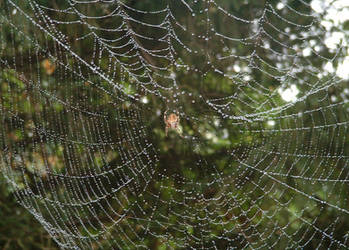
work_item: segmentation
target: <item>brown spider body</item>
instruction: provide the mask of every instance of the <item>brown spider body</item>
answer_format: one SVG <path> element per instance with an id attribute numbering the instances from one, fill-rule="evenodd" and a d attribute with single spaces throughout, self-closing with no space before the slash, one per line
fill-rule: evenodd
<path id="1" fill-rule="evenodd" d="M 166 136 L 168 135 L 168 131 L 169 129 L 173 129 L 176 130 L 178 134 L 182 137 L 180 133 L 179 125 L 180 119 L 178 114 L 172 113 L 167 116 L 165 111 L 164 116 L 164 121 L 166 126 L 165 129 Z"/>

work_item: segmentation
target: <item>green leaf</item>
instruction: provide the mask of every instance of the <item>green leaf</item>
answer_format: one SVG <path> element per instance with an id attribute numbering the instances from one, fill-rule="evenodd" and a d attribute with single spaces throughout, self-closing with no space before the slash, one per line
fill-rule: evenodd
<path id="1" fill-rule="evenodd" d="M 344 22 L 343 25 L 343 29 L 345 30 L 349 30 L 349 20 L 348 20 Z"/>

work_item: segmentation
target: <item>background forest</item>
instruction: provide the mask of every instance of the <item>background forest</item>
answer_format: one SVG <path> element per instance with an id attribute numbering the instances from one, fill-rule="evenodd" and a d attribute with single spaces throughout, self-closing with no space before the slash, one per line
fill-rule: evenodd
<path id="1" fill-rule="evenodd" d="M 84 249 L 128 249 L 143 248 L 160 249 L 199 248 L 276 248 L 348 248 L 349 219 L 348 192 L 349 173 L 348 102 L 349 92 L 347 79 L 343 78 L 343 62 L 347 61 L 347 40 L 349 21 L 337 21 L 326 18 L 338 0 L 322 6 L 322 12 L 316 12 L 311 0 L 167 1 L 116 1 L 0 0 L 0 249 L 53 249 L 78 247 Z M 175 113 L 180 118 L 178 130 L 172 129 L 165 135 L 164 114 Z"/>

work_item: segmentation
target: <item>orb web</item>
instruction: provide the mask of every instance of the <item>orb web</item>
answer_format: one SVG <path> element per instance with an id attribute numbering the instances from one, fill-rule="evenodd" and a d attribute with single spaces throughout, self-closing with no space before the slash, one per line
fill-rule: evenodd
<path id="1" fill-rule="evenodd" d="M 4 0 L 0 14 L 0 53 L 1 171 L 20 205 L 24 206 L 44 227 L 60 248 L 85 249 L 96 248 L 117 249 L 140 248 L 198 248 L 213 249 L 236 248 L 347 248 L 348 211 L 348 90 L 343 79 L 332 72 L 324 70 L 324 65 L 336 65 L 345 57 L 346 42 L 330 49 L 324 42 L 329 32 L 322 24 L 323 15 L 314 11 L 310 1 L 242 1 L 238 3 L 211 0 L 199 1 L 55 1 L 50 2 L 31 0 L 26 1 Z M 164 114 L 167 110 L 178 115 L 180 129 L 165 136 Z M 293 97 L 282 97 L 286 93 L 295 93 Z"/>

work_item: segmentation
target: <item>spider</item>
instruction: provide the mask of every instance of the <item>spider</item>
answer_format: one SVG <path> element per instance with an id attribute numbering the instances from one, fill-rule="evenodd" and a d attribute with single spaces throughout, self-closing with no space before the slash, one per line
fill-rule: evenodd
<path id="1" fill-rule="evenodd" d="M 164 113 L 164 121 L 166 125 L 165 129 L 166 137 L 168 134 L 168 130 L 170 129 L 174 129 L 182 138 L 181 132 L 179 126 L 180 119 L 179 117 L 179 113 L 177 111 L 174 113 L 170 113 L 167 117 L 167 111 L 168 111 L 167 109 Z"/>

